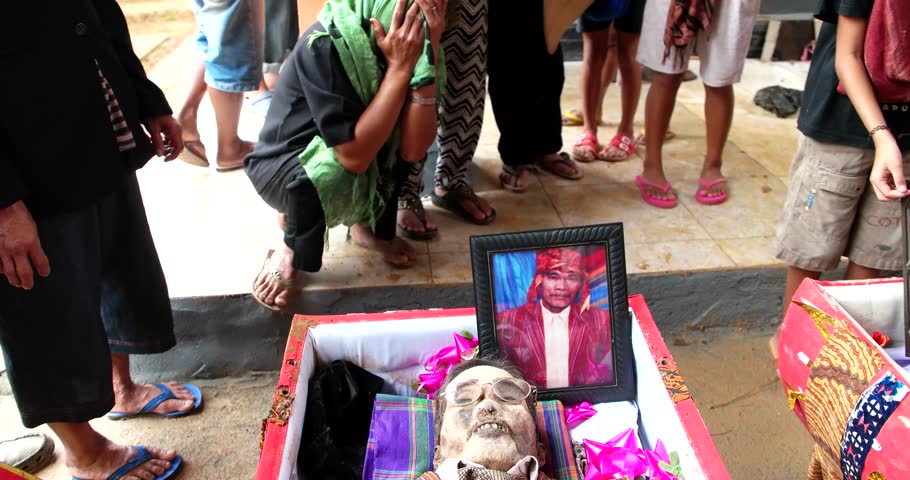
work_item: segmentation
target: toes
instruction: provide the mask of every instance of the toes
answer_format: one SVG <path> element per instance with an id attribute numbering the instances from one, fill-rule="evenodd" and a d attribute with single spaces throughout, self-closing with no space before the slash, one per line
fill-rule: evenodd
<path id="1" fill-rule="evenodd" d="M 278 294 L 275 298 L 275 305 L 280 306 L 278 307 L 283 307 L 287 306 L 288 300 L 290 293 L 290 289 L 286 289 Z"/>
<path id="2" fill-rule="evenodd" d="M 157 464 L 162 465 L 166 468 L 170 468 L 170 462 L 174 460 L 177 456 L 177 451 L 170 449 L 163 449 L 151 447 L 146 447 L 146 449 L 154 459 L 149 461 L 157 462 Z"/>

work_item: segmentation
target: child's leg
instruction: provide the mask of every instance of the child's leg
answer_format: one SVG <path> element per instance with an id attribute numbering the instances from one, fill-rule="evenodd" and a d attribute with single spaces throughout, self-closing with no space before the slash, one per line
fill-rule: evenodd
<path id="1" fill-rule="evenodd" d="M 676 197 L 672 190 L 659 188 L 668 184 L 663 171 L 662 148 L 675 104 L 676 96 L 683 75 L 688 67 L 688 60 L 691 54 L 691 47 L 681 51 L 675 47 L 671 48 L 668 56 L 665 56 L 664 31 L 672 1 L 668 0 L 649 0 L 645 3 L 638 51 L 636 57 L 640 64 L 655 71 L 646 101 L 645 110 L 646 152 L 643 171 L 641 177 L 647 197 L 673 201 Z"/>
<path id="2" fill-rule="evenodd" d="M 683 73 L 673 74 L 660 73 L 655 71 L 651 86 L 646 99 L 645 112 L 645 128 L 648 133 L 646 137 L 646 153 L 641 177 L 647 183 L 659 186 L 667 183 L 663 168 L 662 148 L 676 102 L 676 97 Z M 648 186 L 648 192 L 650 196 L 662 199 L 676 199 L 675 193 Z"/>
<path id="3" fill-rule="evenodd" d="M 585 30 L 583 34 L 583 60 L 581 73 L 582 116 L 584 124 L 582 137 L 573 147 L 572 153 L 573 157 L 581 161 L 592 161 L 596 156 L 599 145 L 597 138 L 598 124 L 600 120 L 603 88 L 602 81 L 602 73 L 605 63 L 608 49 L 607 42 L 609 29 L 591 31 Z"/>
<path id="4" fill-rule="evenodd" d="M 615 31 L 610 27 L 608 36 L 607 51 L 606 59 L 601 70 L 601 87 L 599 101 L 597 105 L 597 118 L 599 122 L 603 122 L 603 116 L 602 109 L 605 97 L 609 87 L 616 79 L 618 67 L 618 62 L 616 44 Z"/>
<path id="5" fill-rule="evenodd" d="M 706 84 L 705 89 L 706 151 L 703 167 L 700 177 L 706 185 L 710 185 L 723 177 L 721 173 L 723 152 L 732 122 L 734 102 L 734 94 L 732 85 L 717 87 L 712 87 Z M 717 182 L 707 189 L 699 186 L 703 194 L 709 196 L 720 196 L 726 191 L 724 182 Z"/>
<path id="6" fill-rule="evenodd" d="M 604 85 L 602 85 L 602 72 L 606 61 L 608 50 L 607 42 L 609 30 L 605 29 L 599 31 L 583 32 L 584 46 L 583 62 L 581 74 L 582 108 L 584 123 L 583 130 L 585 134 L 596 135 L 599 120 L 601 95 Z"/>
<path id="7" fill-rule="evenodd" d="M 617 51 L 618 63 L 622 78 L 621 93 L 622 114 L 617 134 L 632 138 L 634 133 L 633 123 L 641 92 L 641 72 L 640 65 L 635 59 L 639 42 L 640 34 L 617 31 Z"/>

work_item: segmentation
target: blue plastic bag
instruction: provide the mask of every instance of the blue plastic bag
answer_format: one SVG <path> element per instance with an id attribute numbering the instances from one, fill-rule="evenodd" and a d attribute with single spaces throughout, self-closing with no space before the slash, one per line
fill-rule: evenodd
<path id="1" fill-rule="evenodd" d="M 600 23 L 624 16 L 629 5 L 629 0 L 596 0 L 583 12 L 584 21 Z"/>

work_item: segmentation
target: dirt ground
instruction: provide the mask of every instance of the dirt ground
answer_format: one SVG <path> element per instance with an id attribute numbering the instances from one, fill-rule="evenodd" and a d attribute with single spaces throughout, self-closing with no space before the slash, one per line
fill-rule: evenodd
<path id="1" fill-rule="evenodd" d="M 159 61 L 175 50 L 182 40 L 195 33 L 197 29 L 197 25 L 190 8 L 191 0 L 118 0 L 126 18 L 130 31 L 135 40 L 139 37 L 155 36 L 157 46 L 147 53 L 138 52 L 147 71 L 152 69 Z M 160 43 L 156 40 L 160 36 Z"/>
<path id="2" fill-rule="evenodd" d="M 685 380 L 732 479 L 794 480 L 805 478 L 813 441 L 794 414 L 787 409 L 785 396 L 768 348 L 768 340 L 774 332 L 773 328 L 747 329 L 729 327 L 665 335 L 665 340 Z"/>

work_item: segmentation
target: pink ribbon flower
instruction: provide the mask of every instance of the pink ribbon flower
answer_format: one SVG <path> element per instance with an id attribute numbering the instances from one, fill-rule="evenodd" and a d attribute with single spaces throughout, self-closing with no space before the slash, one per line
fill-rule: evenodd
<path id="1" fill-rule="evenodd" d="M 472 337 L 469 332 L 453 333 L 454 343 L 441 349 L 424 363 L 427 372 L 418 376 L 420 381 L 415 389 L 419 392 L 425 390 L 428 399 L 433 399 L 450 371 L 456 365 L 467 359 L 474 358 L 477 354 L 478 339 Z"/>
<path id="2" fill-rule="evenodd" d="M 661 462 L 669 464 L 670 458 L 663 444 L 659 439 L 653 451 L 638 448 L 634 430 L 627 429 L 605 443 L 601 443 L 588 440 L 583 442 L 588 462 L 588 467 L 584 480 L 610 480 L 643 476 L 651 480 L 677 480 L 677 476 L 666 471 L 660 466 Z"/>
<path id="3" fill-rule="evenodd" d="M 585 420 L 592 417 L 598 413 L 589 402 L 583 402 L 583 403 L 565 409 L 565 420 L 568 427 L 573 428 Z"/>

